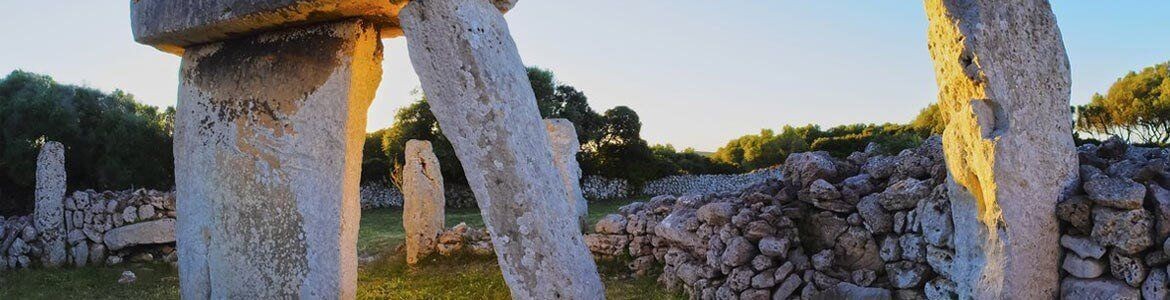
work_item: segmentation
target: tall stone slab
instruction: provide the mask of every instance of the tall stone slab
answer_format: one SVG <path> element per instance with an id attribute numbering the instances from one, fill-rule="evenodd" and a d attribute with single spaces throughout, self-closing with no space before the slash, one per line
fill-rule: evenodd
<path id="1" fill-rule="evenodd" d="M 42 263 L 47 267 L 58 267 L 67 262 L 66 241 L 66 230 L 64 222 L 64 199 L 66 192 L 66 173 L 64 165 L 64 148 L 62 144 L 52 141 L 44 142 L 37 158 L 34 226 L 37 230 L 39 240 L 43 246 Z"/>
<path id="2" fill-rule="evenodd" d="M 566 119 L 546 119 L 545 124 L 549 137 L 554 163 L 558 170 L 562 182 L 566 190 L 569 203 L 573 215 L 577 217 L 578 221 L 582 228 L 586 227 L 587 203 L 580 185 L 582 172 L 576 155 L 580 152 L 580 143 L 573 123 Z"/>
<path id="3" fill-rule="evenodd" d="M 575 221 L 562 183 L 554 165 L 549 144 L 524 67 L 500 10 L 487 0 L 417 0 L 409 3 L 399 15 L 408 44 L 410 57 L 434 112 L 446 136 L 450 139 L 461 162 L 490 232 L 503 275 L 515 299 L 598 299 L 604 297 L 604 291 L 594 263 Z"/>
<path id="4" fill-rule="evenodd" d="M 175 131 L 175 161 L 178 220 L 176 235 L 179 254 L 181 295 L 187 299 L 354 298 L 356 286 L 356 242 L 359 217 L 358 184 L 367 109 L 380 81 L 382 50 L 377 28 L 365 21 L 343 21 L 288 29 L 188 47 L 183 54 Z"/>
<path id="5" fill-rule="evenodd" d="M 403 211 L 403 224 L 406 236 L 406 257 L 408 264 L 414 264 L 420 259 L 434 252 L 436 248 L 439 236 L 444 229 L 445 217 L 445 204 L 444 185 L 439 162 L 433 151 L 430 141 L 410 140 L 405 145 L 404 161 L 401 186 L 404 198 Z"/>
<path id="6" fill-rule="evenodd" d="M 1071 187 L 1077 179 L 1075 151 L 1071 135 L 1069 64 L 1059 29 L 1049 3 L 1045 0 L 998 1 L 994 0 L 925 0 L 929 23 L 929 49 L 933 59 L 940 92 L 940 107 L 948 121 L 943 138 L 948 170 L 955 234 L 954 280 L 962 299 L 1036 299 L 1055 298 L 1058 293 L 1059 259 L 1058 230 L 1054 212 L 1063 191 Z"/>

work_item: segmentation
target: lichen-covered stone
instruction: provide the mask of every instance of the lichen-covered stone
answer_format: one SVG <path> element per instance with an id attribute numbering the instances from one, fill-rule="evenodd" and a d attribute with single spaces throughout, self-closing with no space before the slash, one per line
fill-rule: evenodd
<path id="1" fill-rule="evenodd" d="M 1146 192 L 1146 188 L 1140 184 L 1133 181 L 1127 178 L 1104 178 L 1086 182 L 1083 187 L 1091 200 L 1098 205 L 1122 209 L 1136 209 L 1141 208 Z"/>
<path id="2" fill-rule="evenodd" d="M 948 121 L 942 137 L 949 177 L 948 183 L 955 228 L 955 279 L 959 298 L 1003 298 L 1036 299 L 1053 298 L 1058 294 L 1059 256 L 1057 219 L 1053 214 L 1058 198 L 1075 184 L 1077 159 L 1072 138 L 1069 106 L 1070 80 L 1069 64 L 1058 26 L 1050 5 L 1047 0 L 1032 0 L 1007 2 L 991 0 L 929 0 L 925 2 L 929 22 L 928 43 L 940 92 L 940 108 Z"/>
<path id="3" fill-rule="evenodd" d="M 438 243 L 438 236 L 443 232 L 445 224 L 445 211 L 446 201 L 444 191 L 444 183 L 438 159 L 435 155 L 430 141 L 408 140 L 405 146 L 401 186 L 403 194 L 403 226 L 406 237 L 405 246 L 407 264 L 414 264 L 426 256 L 434 252 Z"/>
<path id="4" fill-rule="evenodd" d="M 356 247 L 359 212 L 358 187 L 367 109 L 380 81 L 382 50 L 377 29 L 365 21 L 345 21 L 289 29 L 186 48 L 180 72 L 179 102 L 175 119 L 175 171 L 178 214 L 180 293 L 184 299 L 239 298 L 355 297 L 357 262 Z"/>
<path id="5" fill-rule="evenodd" d="M 1103 246 L 1109 246 L 1125 254 L 1136 254 L 1152 245 L 1151 232 L 1153 226 L 1150 212 L 1143 209 L 1123 210 L 1097 206 L 1092 209 L 1094 223 L 1091 238 Z"/>
<path id="6" fill-rule="evenodd" d="M 1105 263 L 1098 259 L 1092 258 L 1083 258 L 1077 255 L 1066 255 L 1061 267 L 1071 275 L 1080 278 L 1096 278 L 1101 276 L 1106 271 L 1106 267 Z"/>
<path id="7" fill-rule="evenodd" d="M 588 213 L 587 206 L 588 205 L 580 184 L 582 176 L 582 171 L 579 165 L 577 158 L 581 146 L 573 123 L 566 119 L 544 119 L 548 135 L 554 162 L 566 191 L 572 215 L 576 215 L 582 228 L 586 228 L 585 219 Z"/>
<path id="8" fill-rule="evenodd" d="M 400 18 L 408 44 L 411 59 L 433 112 L 460 160 L 491 235 L 503 276 L 515 298 L 600 298 L 605 294 L 595 264 L 585 244 L 553 161 L 549 143 L 524 66 L 501 12 L 490 2 L 479 0 L 452 0 L 448 1 L 412 1 L 401 11 Z"/>
<path id="9" fill-rule="evenodd" d="M 67 256 L 65 239 L 66 235 L 64 203 L 66 190 L 66 175 L 64 163 L 64 148 L 62 144 L 52 141 L 44 142 L 37 158 L 35 201 L 35 228 L 39 235 L 39 241 L 43 248 L 42 263 L 48 267 L 58 267 L 66 262 Z M 32 236 L 24 238 L 32 241 Z"/>

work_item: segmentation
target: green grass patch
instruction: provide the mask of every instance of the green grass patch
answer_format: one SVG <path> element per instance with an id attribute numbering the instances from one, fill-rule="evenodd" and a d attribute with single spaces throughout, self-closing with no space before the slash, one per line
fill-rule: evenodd
<path id="1" fill-rule="evenodd" d="M 377 209 L 363 211 L 359 232 L 358 249 L 359 257 L 375 258 L 359 266 L 357 295 L 359 299 L 509 299 L 510 294 L 501 274 L 495 256 L 460 255 L 449 257 L 431 256 L 415 266 L 406 266 L 404 255 L 395 251 L 404 239 L 401 209 Z M 167 264 L 125 264 L 121 266 L 55 270 L 35 269 L 0 273 L 0 299 L 178 299 L 178 280 L 177 269 Z M 644 300 L 685 298 L 680 294 L 667 293 L 655 284 L 656 274 L 638 278 L 630 277 L 624 259 L 599 261 L 598 266 L 609 299 L 635 299 Z M 448 227 L 464 222 L 476 228 L 483 228 L 483 221 L 477 209 L 447 209 L 446 222 Z M 587 219 L 591 225 L 605 215 L 616 212 L 617 208 L 635 200 L 615 200 L 591 203 Z M 138 281 L 132 284 L 117 284 L 117 280 L 123 270 L 130 270 L 137 274 Z"/>

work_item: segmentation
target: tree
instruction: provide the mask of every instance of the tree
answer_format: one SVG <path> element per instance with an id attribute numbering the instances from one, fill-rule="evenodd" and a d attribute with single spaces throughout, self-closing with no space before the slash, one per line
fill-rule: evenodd
<path id="1" fill-rule="evenodd" d="M 1094 94 L 1088 104 L 1075 107 L 1076 115 L 1076 129 L 1085 133 L 1103 135 L 1117 135 L 1132 142 L 1148 144 L 1165 145 L 1170 141 L 1170 61 L 1145 68 L 1138 72 L 1131 71 L 1113 83 L 1105 95 Z"/>
<path id="2" fill-rule="evenodd" d="M 59 84 L 50 77 L 16 70 L 0 81 L 0 189 L 6 199 L 0 199 L 0 214 L 28 213 L 32 206 L 32 193 L 35 187 L 36 158 L 40 149 L 39 140 L 51 140 L 61 142 L 66 148 L 67 184 L 70 190 L 87 189 L 109 190 L 141 187 L 159 189 L 169 189 L 174 185 L 172 139 L 174 108 L 169 108 L 160 112 L 158 108 L 136 102 L 133 96 L 121 91 L 106 93 L 90 88 Z"/>

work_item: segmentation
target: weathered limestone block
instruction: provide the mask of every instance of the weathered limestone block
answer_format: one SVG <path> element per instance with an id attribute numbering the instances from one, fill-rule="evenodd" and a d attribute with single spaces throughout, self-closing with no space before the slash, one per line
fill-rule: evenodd
<path id="1" fill-rule="evenodd" d="M 566 190 L 572 214 L 576 216 L 583 229 L 587 225 L 585 219 L 588 213 L 587 208 L 587 201 L 583 194 L 580 183 L 582 175 L 581 169 L 577 160 L 577 155 L 580 151 L 580 144 L 573 123 L 566 119 L 544 119 L 548 134 L 554 161 Z"/>
<path id="2" fill-rule="evenodd" d="M 382 50 L 377 28 L 363 21 L 345 21 L 285 30 L 188 48 L 183 57 L 175 130 L 175 162 L 178 223 L 177 231 L 181 295 L 189 299 L 254 298 L 354 298 L 356 287 L 356 242 L 359 216 L 358 186 L 367 108 L 380 81 Z"/>
<path id="3" fill-rule="evenodd" d="M 174 219 L 161 219 L 159 220 L 137 223 L 112 229 L 105 234 L 104 241 L 107 249 L 114 251 L 127 247 L 139 245 L 160 244 L 176 242 L 176 223 Z"/>
<path id="4" fill-rule="evenodd" d="M 408 264 L 414 264 L 420 259 L 434 252 L 438 241 L 438 236 L 444 231 L 445 213 L 445 201 L 443 180 L 438 159 L 434 154 L 430 141 L 410 140 L 405 144 L 405 162 L 402 173 L 402 190 L 404 197 L 403 220 L 406 237 L 406 251 Z"/>
<path id="5" fill-rule="evenodd" d="M 503 275 L 511 290 L 514 299 L 595 299 L 604 297 L 604 291 L 593 260 L 579 230 L 552 158 L 550 147 L 523 64 L 501 13 L 493 4 L 483 0 L 452 0 L 448 1 L 413 1 L 404 8 L 400 16 L 410 52 L 410 56 L 435 115 L 459 157 L 490 232 Z"/>
<path id="6" fill-rule="evenodd" d="M 36 196 L 34 225 L 43 248 L 42 263 L 48 267 L 59 267 L 67 261 L 66 243 L 66 236 L 64 202 L 66 190 L 66 172 L 64 166 L 64 148 L 62 144 L 52 141 L 47 141 L 42 147 L 37 159 L 35 198 Z"/>
<path id="7" fill-rule="evenodd" d="M 1063 192 L 1075 184 L 1077 161 L 1072 139 L 1069 108 L 1070 86 L 1069 65 L 1060 33 L 1048 0 L 999 1 L 989 0 L 926 0 L 925 4 L 929 22 L 929 48 L 933 58 L 940 92 L 940 107 L 949 120 L 943 135 L 954 221 L 956 250 L 954 273 L 960 298 L 996 298 L 1033 299 L 1054 298 L 1058 293 L 1059 257 L 1057 220 L 1054 216 L 1055 206 Z"/>
<path id="8" fill-rule="evenodd" d="M 398 12 L 410 1 L 406 0 L 216 0 L 190 1 L 154 0 L 135 0 L 131 3 L 131 23 L 134 37 L 137 42 L 154 46 L 166 52 L 181 54 L 184 48 L 195 45 L 248 36 L 257 32 L 276 30 L 291 27 L 359 18 L 378 27 L 383 38 L 399 37 L 402 32 L 398 25 Z M 516 0 L 490 0 L 501 11 L 507 11 L 515 4 Z"/>
<path id="9" fill-rule="evenodd" d="M 193 45 L 247 36 L 256 32 L 306 24 L 334 21 L 350 18 L 361 18 L 385 28 L 389 38 L 393 36 L 398 11 L 406 4 L 406 0 L 269 0 L 262 1 L 246 0 L 173 1 L 167 0 L 131 0 L 131 22 L 135 40 L 140 43 L 152 45 L 166 52 L 181 53 L 183 48 Z"/>

